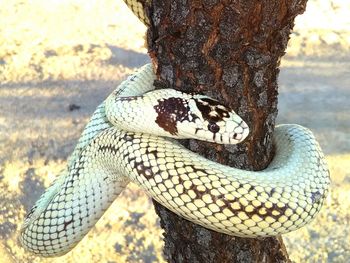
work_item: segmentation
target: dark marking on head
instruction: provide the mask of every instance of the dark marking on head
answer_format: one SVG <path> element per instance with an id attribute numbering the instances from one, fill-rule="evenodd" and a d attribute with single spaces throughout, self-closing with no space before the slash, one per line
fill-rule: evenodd
<path id="1" fill-rule="evenodd" d="M 219 106 L 223 105 L 221 104 L 217 101 L 210 98 L 201 98 L 202 101 L 207 103 L 208 105 L 213 106 L 218 106 L 221 105 Z"/>
<path id="2" fill-rule="evenodd" d="M 159 100 L 157 105 L 154 108 L 158 115 L 156 119 L 156 123 L 162 128 L 166 131 L 175 136 L 178 132 L 177 126 L 177 122 L 181 122 L 185 120 L 192 121 L 198 117 L 194 114 L 190 114 L 190 110 L 188 105 L 186 101 L 180 98 L 173 97 L 171 98 Z"/>
<path id="3" fill-rule="evenodd" d="M 219 103 L 219 102 L 209 98 L 204 98 L 200 99 L 195 99 L 196 106 L 197 106 L 201 113 L 204 119 L 211 123 L 215 123 L 224 119 L 222 118 L 228 117 L 231 110 L 228 108 Z"/>
<path id="4" fill-rule="evenodd" d="M 220 107 L 219 105 L 216 109 L 216 110 L 220 116 L 227 117 L 229 116 L 229 112 L 230 110 L 223 106 Z"/>

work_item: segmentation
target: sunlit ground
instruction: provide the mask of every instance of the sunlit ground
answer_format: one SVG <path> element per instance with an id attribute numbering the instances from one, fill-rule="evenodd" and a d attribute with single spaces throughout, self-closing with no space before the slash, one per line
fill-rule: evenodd
<path id="1" fill-rule="evenodd" d="M 26 253 L 16 242 L 16 236 L 26 212 L 63 167 L 91 113 L 125 76 L 141 65 L 149 61 L 143 46 L 145 28 L 119 0 L 50 0 L 37 0 L 27 1 L 0 1 L 0 189 L 0 262 L 162 262 L 162 236 L 151 202 L 137 187 L 131 186 L 122 194 L 96 226 L 72 252 L 61 258 L 48 260 L 36 258 Z M 349 1 L 310 0 L 307 12 L 299 17 L 285 58 L 282 62 L 280 82 L 279 122 L 299 123 L 312 129 L 319 140 L 329 163 L 333 182 L 331 193 L 323 210 L 312 224 L 284 237 L 291 259 L 297 262 L 350 262 L 350 256 L 350 134 L 349 99 L 350 67 L 350 5 Z M 80 106 L 79 110 L 70 111 L 69 107 L 74 104 Z"/>

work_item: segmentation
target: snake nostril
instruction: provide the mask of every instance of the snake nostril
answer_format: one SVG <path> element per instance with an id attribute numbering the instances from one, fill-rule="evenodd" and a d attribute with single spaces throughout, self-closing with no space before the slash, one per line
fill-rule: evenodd
<path id="1" fill-rule="evenodd" d="M 216 123 L 209 123 L 208 126 L 209 131 L 210 131 L 214 133 L 215 133 L 219 132 L 220 128 Z"/>
<path id="2" fill-rule="evenodd" d="M 235 133 L 233 135 L 233 139 L 237 139 L 238 135 L 239 134 Z"/>

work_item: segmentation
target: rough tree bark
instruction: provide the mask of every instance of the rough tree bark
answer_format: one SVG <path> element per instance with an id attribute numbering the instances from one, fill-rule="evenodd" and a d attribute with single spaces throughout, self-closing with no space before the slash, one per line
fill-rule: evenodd
<path id="1" fill-rule="evenodd" d="M 234 109 L 250 126 L 250 135 L 244 143 L 236 146 L 224 146 L 191 140 L 186 143 L 188 148 L 210 159 L 220 163 L 244 169 L 258 170 L 266 168 L 273 156 L 272 134 L 277 113 L 277 79 L 280 59 L 285 51 L 295 17 L 305 11 L 306 0 L 181 0 L 152 1 L 147 10 L 151 23 L 147 36 L 149 52 L 156 67 L 160 86 L 165 86 L 188 92 L 197 92 L 211 96 Z M 258 239 L 240 238 L 214 232 L 194 224 L 177 216 L 155 202 L 155 208 L 161 219 L 161 225 L 164 229 L 165 248 L 163 253 L 169 262 L 290 262 L 281 237 Z"/>

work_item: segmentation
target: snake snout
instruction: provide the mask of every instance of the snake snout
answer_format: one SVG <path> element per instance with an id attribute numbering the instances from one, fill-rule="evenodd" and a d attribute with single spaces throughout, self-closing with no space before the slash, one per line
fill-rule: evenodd
<path id="1" fill-rule="evenodd" d="M 231 137 L 231 143 L 233 144 L 242 142 L 248 135 L 249 133 L 249 129 L 246 123 L 243 120 L 238 124 L 239 125 L 234 128 L 233 133 Z"/>
<path id="2" fill-rule="evenodd" d="M 222 143 L 229 144 L 236 144 L 240 143 L 248 136 L 249 132 L 249 128 L 247 124 L 236 114 L 234 112 L 230 114 L 230 119 L 226 120 L 225 129 L 225 133 L 229 135 L 228 136 L 227 140 L 223 140 Z"/>

